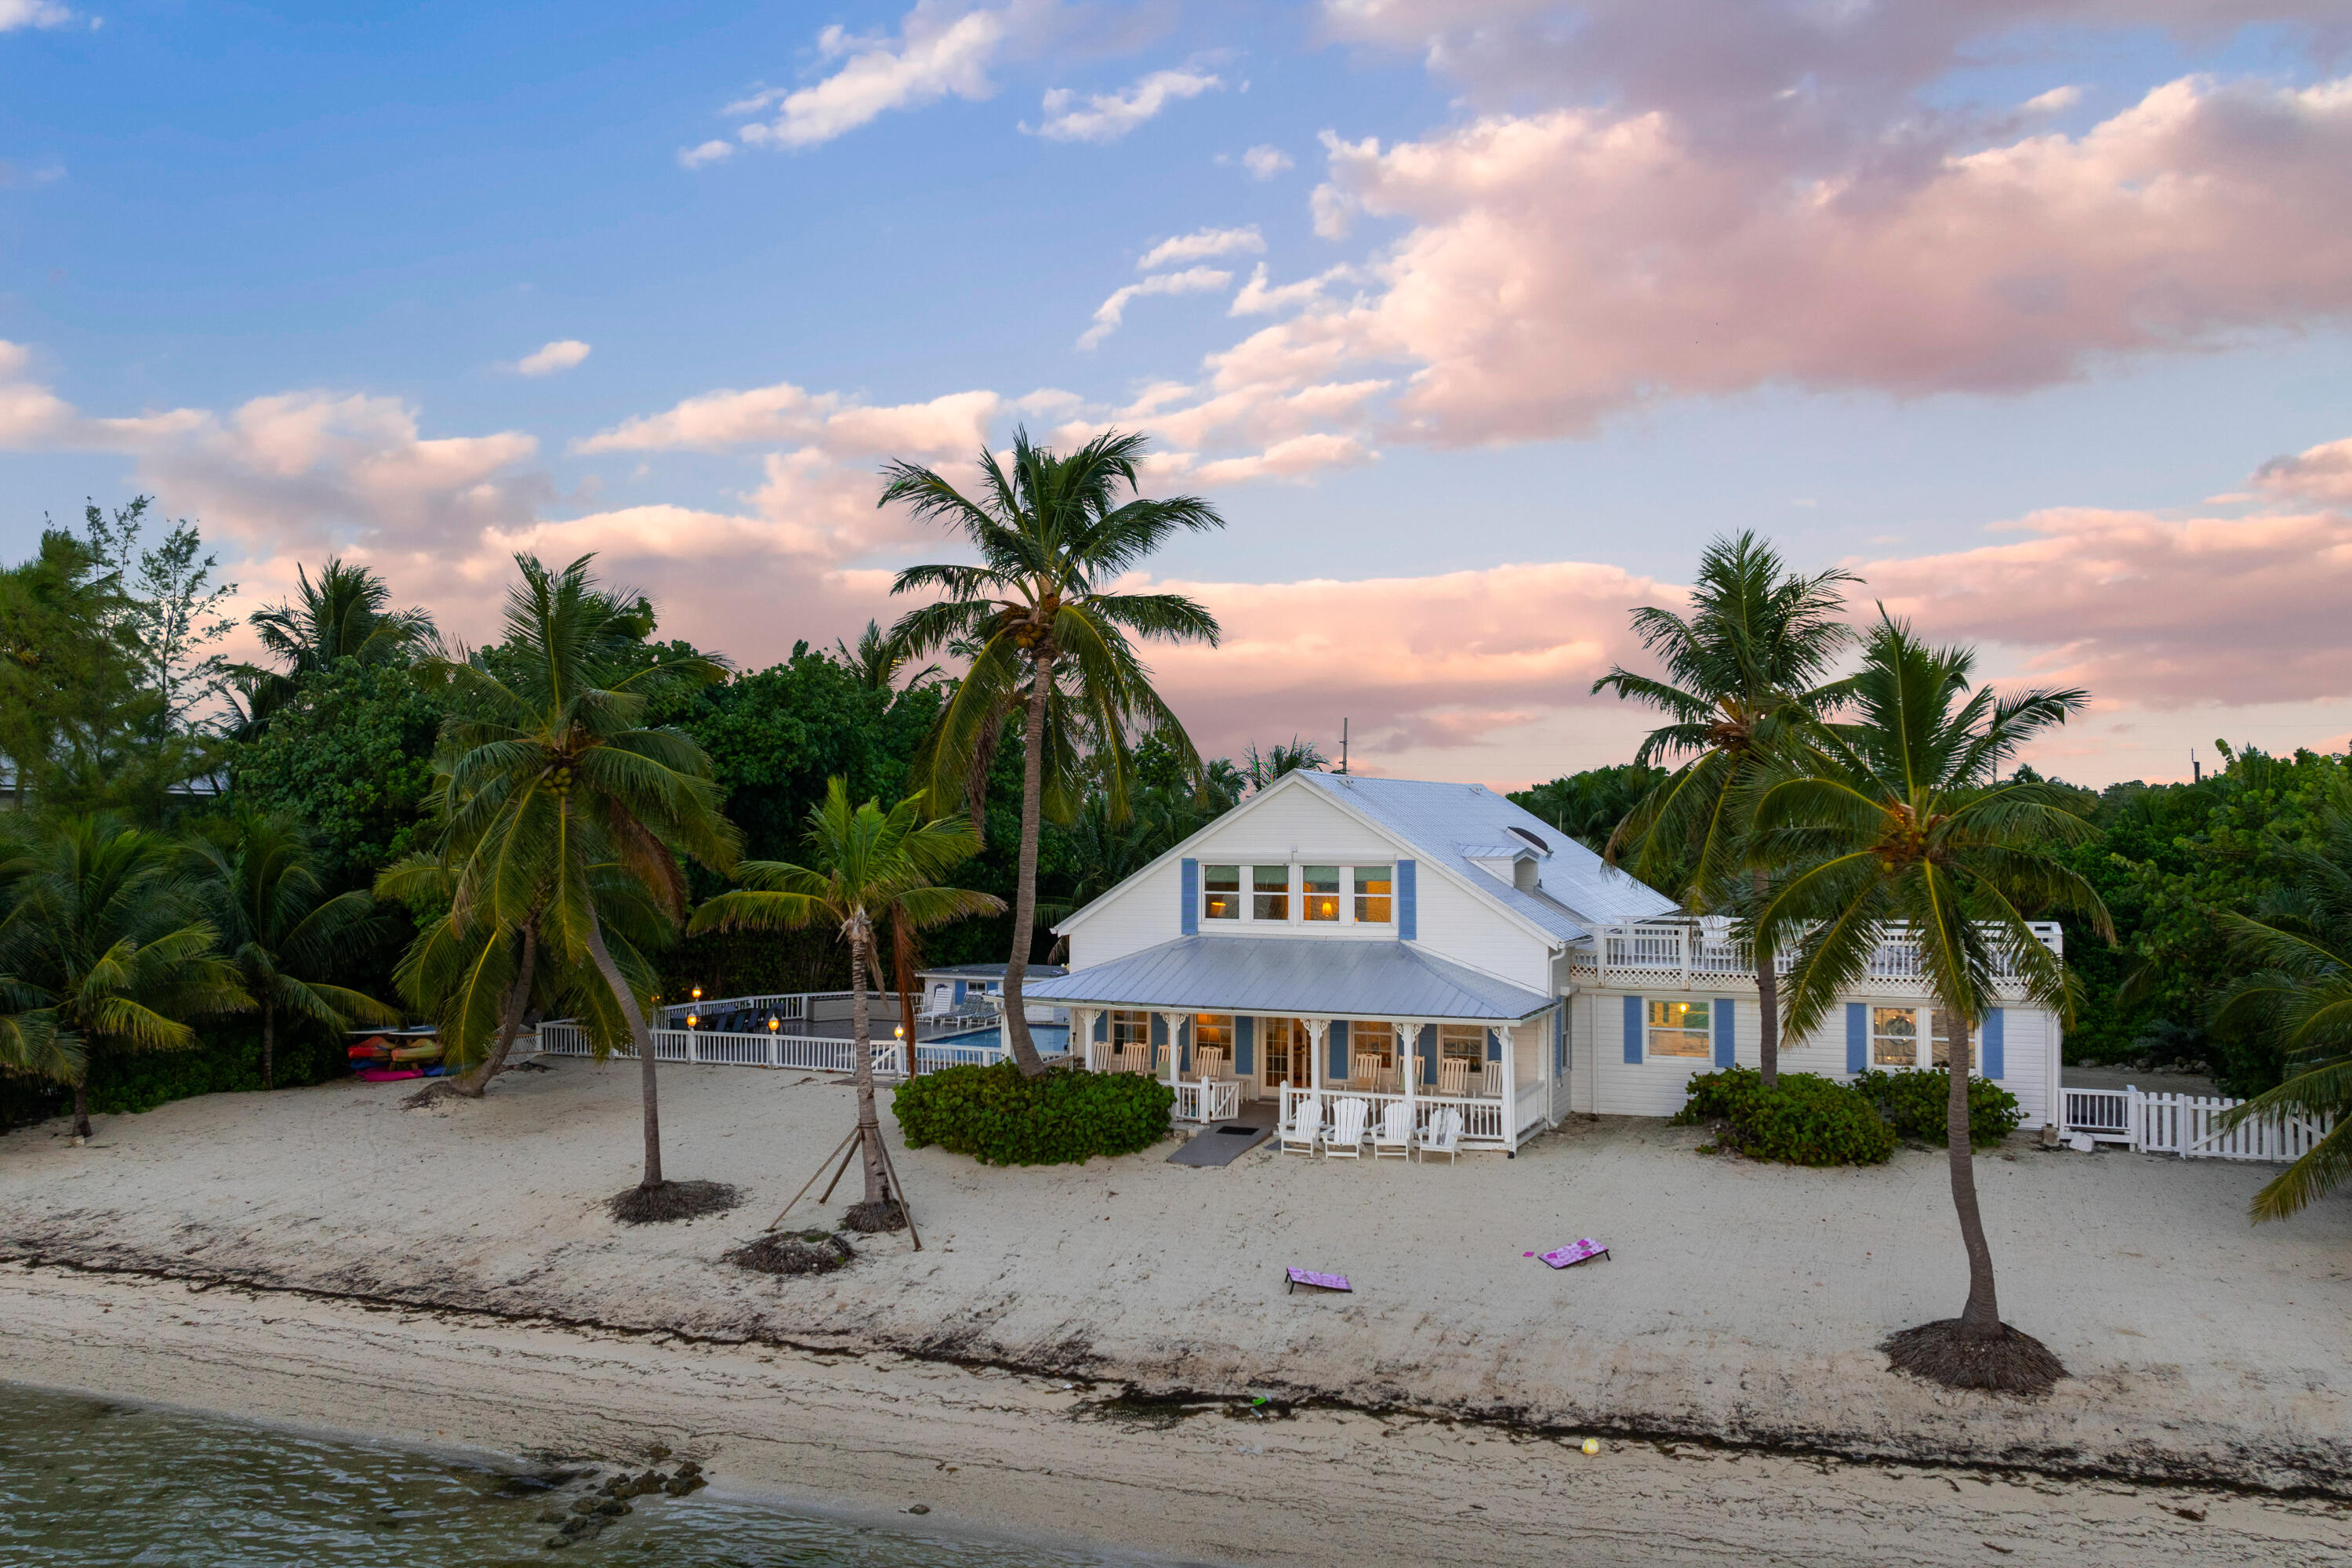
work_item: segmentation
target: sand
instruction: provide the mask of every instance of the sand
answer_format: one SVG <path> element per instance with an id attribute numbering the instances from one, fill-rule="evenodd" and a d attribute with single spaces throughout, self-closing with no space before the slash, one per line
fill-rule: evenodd
<path id="1" fill-rule="evenodd" d="M 1580 1538 L 1580 1561 L 1991 1561 L 2124 1562 L 2168 1546 L 2202 1561 L 2348 1561 L 2338 1497 L 2351 1497 L 2352 1204 L 2331 1199 L 2292 1225 L 2250 1228 L 2243 1206 L 2268 1167 L 2014 1150 L 1979 1165 L 2008 1318 L 2050 1342 L 2078 1375 L 2039 1405 L 1939 1391 L 1888 1373 L 1872 1347 L 1888 1331 L 1957 1310 L 1965 1279 L 1939 1153 L 1906 1152 L 1877 1171 L 1807 1173 L 1694 1154 L 1695 1132 L 1641 1122 L 1580 1122 L 1521 1153 L 1427 1167 L 1252 1153 L 1226 1169 L 1188 1170 L 1150 1155 L 1069 1169 L 997 1171 L 893 1143 L 929 1246 L 883 1237 L 839 1274 L 780 1281 L 724 1268 L 718 1256 L 758 1230 L 846 1127 L 849 1091 L 833 1081 L 725 1068 L 664 1069 L 671 1173 L 742 1184 L 748 1209 L 687 1226 L 618 1227 L 599 1204 L 634 1173 L 634 1069 L 569 1062 L 502 1079 L 487 1102 L 401 1113 L 396 1084 L 211 1098 L 105 1122 L 87 1150 L 39 1128 L 0 1138 L 1 1376 L 373 1433 L 516 1450 L 613 1451 L 652 1432 L 702 1447 L 725 1483 L 880 1509 L 924 1501 L 947 1520 L 1072 1534 L 1209 1561 L 1553 1560 Z M 1557 1274 L 1521 1256 L 1587 1234 L 1611 1241 L 1616 1258 Z M 1284 1262 L 1349 1273 L 1353 1297 L 1283 1295 Z M 1223 1398 L 1260 1394 L 1305 1405 L 1277 1422 L 1231 1416 Z M 1111 1394 L 1192 1395 L 1192 1416 L 1142 1418 Z M 1566 1441 L 1591 1433 L 1610 1440 L 1591 1461 Z"/>

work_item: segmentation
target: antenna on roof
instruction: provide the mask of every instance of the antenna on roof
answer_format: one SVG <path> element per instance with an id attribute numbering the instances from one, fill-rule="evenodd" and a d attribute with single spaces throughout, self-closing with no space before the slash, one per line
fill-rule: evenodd
<path id="1" fill-rule="evenodd" d="M 1349 772 L 1348 757 L 1349 744 L 1349 720 L 1343 716 L 1342 728 L 1342 754 L 1339 770 L 1339 773 L 1345 776 Z"/>

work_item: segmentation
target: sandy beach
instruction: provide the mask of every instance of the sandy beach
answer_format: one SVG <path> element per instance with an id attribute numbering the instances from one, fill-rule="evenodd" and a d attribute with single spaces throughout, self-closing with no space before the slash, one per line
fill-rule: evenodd
<path id="1" fill-rule="evenodd" d="M 2184 1551 L 2199 1562 L 2349 1561 L 2352 1204 L 2332 1198 L 2291 1225 L 2251 1229 L 2243 1207 L 2268 1168 L 2015 1149 L 1979 1163 L 2008 1318 L 2049 1342 L 2077 1375 L 2039 1405 L 1944 1392 L 1888 1373 L 1872 1347 L 1887 1331 L 1956 1310 L 1964 1279 L 1939 1154 L 1906 1152 L 1877 1171 L 1801 1172 L 1695 1155 L 1696 1132 L 1641 1122 L 1579 1122 L 1522 1153 L 1428 1167 L 1311 1162 L 1260 1151 L 1224 1169 L 1186 1170 L 1154 1154 L 1068 1169 L 989 1171 L 938 1151 L 897 1152 L 928 1246 L 884 1237 L 841 1274 L 777 1281 L 717 1261 L 764 1224 L 846 1128 L 850 1092 L 833 1081 L 723 1068 L 664 1069 L 671 1173 L 741 1184 L 745 1208 L 689 1226 L 624 1229 L 599 1205 L 633 1176 L 635 1070 L 572 1062 L 504 1079 L 485 1103 L 402 1113 L 394 1084 L 208 1098 L 107 1122 L 85 1150 L 40 1127 L 0 1138 L 2 1376 L 354 1432 L 516 1452 L 618 1453 L 656 1438 L 707 1456 L 720 1484 L 887 1511 L 917 1503 L 985 1528 L 1074 1536 L 1200 1561 L 1972 1561 L 2109 1562 Z M 1615 1260 L 1556 1274 L 1521 1255 L 1587 1234 L 1611 1241 Z M 1285 1296 L 1279 1270 L 1287 1262 L 1349 1272 L 1354 1296 Z M 1284 1406 L 1279 1420 L 1236 1414 L 1255 1394 Z"/>

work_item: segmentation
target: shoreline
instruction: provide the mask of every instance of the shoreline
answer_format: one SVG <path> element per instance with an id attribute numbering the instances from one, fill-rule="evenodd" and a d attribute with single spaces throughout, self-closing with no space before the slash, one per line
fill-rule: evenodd
<path id="1" fill-rule="evenodd" d="M 0 1342 L 0 1377 L 47 1389 L 121 1397 L 367 1441 L 520 1459 L 618 1459 L 656 1441 L 708 1465 L 717 1496 L 855 1519 L 1159 1563 L 1336 1564 L 1413 1558 L 1501 1564 L 1711 1563 L 1843 1564 L 1982 1563 L 1990 1550 L 2026 1563 L 2122 1564 L 2160 1551 L 2210 1563 L 2352 1563 L 2346 1503 L 2209 1488 L 2082 1481 L 1884 1460 L 1854 1462 L 1685 1443 L 1608 1441 L 1590 1458 L 1568 1440 L 1437 1418 L 1306 1409 L 1263 1420 L 1216 1408 L 1142 1407 L 1049 1377 L 958 1367 L 898 1355 L 683 1342 L 665 1334 L 536 1327 L 459 1310 L 369 1306 L 236 1285 L 10 1264 L 0 1268 L 0 1296 L 15 1331 Z"/>

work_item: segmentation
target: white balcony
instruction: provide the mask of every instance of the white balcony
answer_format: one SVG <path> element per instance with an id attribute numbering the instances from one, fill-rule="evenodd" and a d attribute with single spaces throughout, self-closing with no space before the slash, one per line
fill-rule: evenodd
<path id="1" fill-rule="evenodd" d="M 1755 964 L 1750 943 L 1734 937 L 1727 922 L 1685 919 L 1672 919 L 1596 927 L 1591 948 L 1570 950 L 1570 975 L 1580 984 L 1614 988 L 1670 986 L 1675 989 L 1717 992 L 1728 987 L 1755 986 Z M 1853 988 L 1856 993 L 1917 995 L 1927 982 L 1916 942 L 1909 933 L 1898 927 L 1888 930 Z M 1994 980 L 2004 995 L 2021 995 L 2024 976 L 2005 952 L 1996 950 Z M 2063 954 L 2063 935 L 2057 922 L 2030 922 L 2034 938 L 2052 952 Z M 1794 953 L 1779 953 L 1776 968 L 1783 977 L 1793 968 Z"/>

